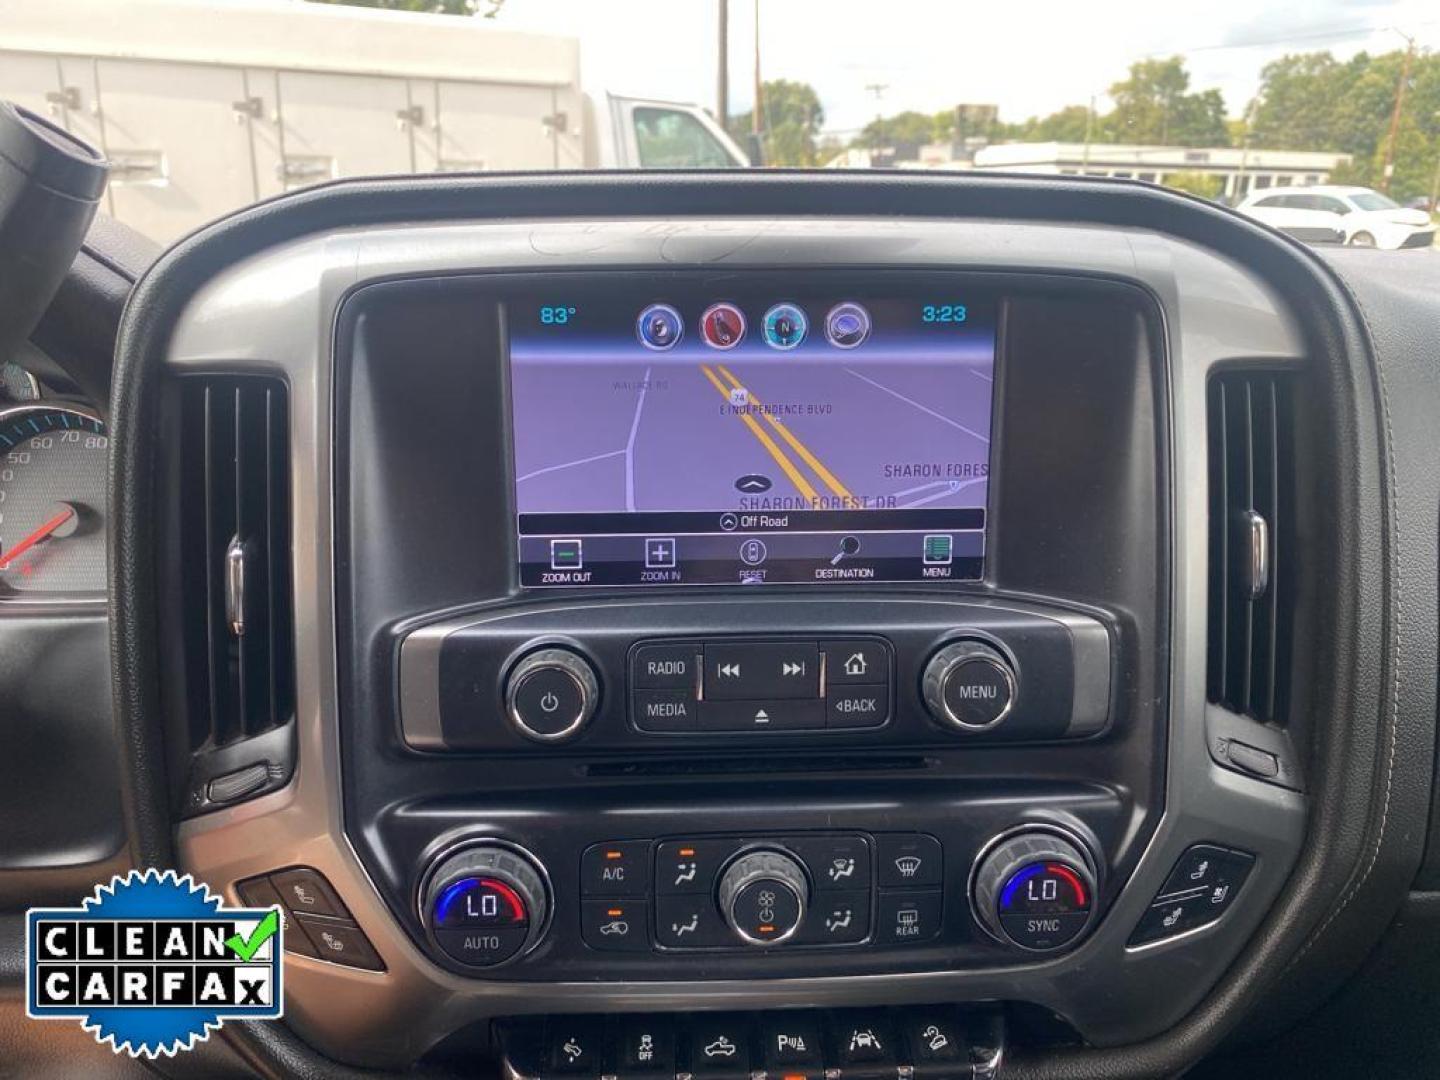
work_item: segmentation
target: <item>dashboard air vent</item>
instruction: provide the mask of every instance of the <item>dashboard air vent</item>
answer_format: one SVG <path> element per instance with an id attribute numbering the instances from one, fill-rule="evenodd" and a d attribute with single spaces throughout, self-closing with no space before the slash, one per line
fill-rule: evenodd
<path id="1" fill-rule="evenodd" d="M 1213 377 L 1208 389 L 1209 549 L 1208 697 L 1212 703 L 1264 722 L 1283 722 L 1290 641 L 1288 563 L 1293 557 L 1293 414 L 1289 377 L 1280 374 L 1231 371 Z"/>
<path id="2" fill-rule="evenodd" d="M 259 376 L 188 376 L 180 381 L 181 433 L 181 553 L 185 591 L 184 615 L 190 691 L 189 724 L 193 752 L 217 750 L 281 727 L 292 717 L 294 703 L 293 617 L 290 582 L 290 512 L 287 395 L 283 382 Z"/>

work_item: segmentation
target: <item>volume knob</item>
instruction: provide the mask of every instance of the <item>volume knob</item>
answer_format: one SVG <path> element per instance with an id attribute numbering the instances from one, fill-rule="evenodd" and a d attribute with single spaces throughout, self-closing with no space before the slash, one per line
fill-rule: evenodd
<path id="1" fill-rule="evenodd" d="M 600 694 L 599 682 L 591 665 L 575 652 L 561 648 L 544 648 L 526 655 L 516 666 L 507 680 L 505 696 L 506 714 L 513 727 L 525 738 L 542 743 L 562 742 L 576 736 L 594 714 Z"/>

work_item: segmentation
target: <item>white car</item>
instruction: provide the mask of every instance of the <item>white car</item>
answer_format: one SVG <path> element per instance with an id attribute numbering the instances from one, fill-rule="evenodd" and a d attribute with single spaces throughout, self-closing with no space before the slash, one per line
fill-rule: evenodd
<path id="1" fill-rule="evenodd" d="M 1339 242 L 1356 246 L 1392 249 L 1430 246 L 1434 242 L 1435 226 L 1425 211 L 1404 208 L 1386 196 L 1369 188 L 1330 185 L 1295 188 L 1267 189 L 1252 192 L 1238 206 L 1238 211 L 1307 242 Z"/>

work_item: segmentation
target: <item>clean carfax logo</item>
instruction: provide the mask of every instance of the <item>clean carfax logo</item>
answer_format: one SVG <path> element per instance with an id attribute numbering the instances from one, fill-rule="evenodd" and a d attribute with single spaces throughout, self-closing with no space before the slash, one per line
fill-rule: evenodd
<path id="1" fill-rule="evenodd" d="M 30 909 L 27 915 L 27 1013 L 34 1018 L 75 1018 L 101 1042 L 134 1056 L 171 1055 L 204 1039 L 227 1018 L 267 1019 L 280 1017 L 283 1007 L 280 909 L 227 909 L 203 886 L 184 876 L 150 870 L 116 878 L 75 909 Z"/>

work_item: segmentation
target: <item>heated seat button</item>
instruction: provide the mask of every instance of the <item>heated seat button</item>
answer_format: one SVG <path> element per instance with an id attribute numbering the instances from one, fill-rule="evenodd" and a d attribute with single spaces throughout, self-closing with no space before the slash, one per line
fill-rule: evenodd
<path id="1" fill-rule="evenodd" d="M 1229 851 L 1211 844 L 1196 844 L 1187 849 L 1177 862 L 1158 895 L 1165 896 L 1202 888 L 1208 889 L 1219 880 L 1221 869 L 1228 859 Z"/>
<path id="2" fill-rule="evenodd" d="M 896 945 L 917 943 L 933 938 L 941 931 L 943 902 L 941 890 L 906 890 L 880 893 L 875 931 L 875 943 Z"/>
<path id="3" fill-rule="evenodd" d="M 1129 941 L 1130 946 L 1146 944 L 1179 935 L 1207 924 L 1218 918 L 1219 912 L 1214 911 L 1207 893 L 1196 893 L 1186 896 L 1180 896 L 1152 905 L 1141 918 Z"/>
<path id="4" fill-rule="evenodd" d="M 299 929 L 309 938 L 319 958 L 346 966 L 377 971 L 384 970 L 385 966 L 362 931 L 347 920 L 335 920 L 297 915 L 295 919 Z"/>
<path id="5" fill-rule="evenodd" d="M 704 697 L 709 701 L 819 698 L 819 650 L 815 642 L 773 642 L 737 644 L 707 644 L 704 648 Z"/>
<path id="6" fill-rule="evenodd" d="M 701 645 L 662 645 L 656 644 L 637 646 L 632 659 L 632 687 L 639 689 L 683 689 L 693 691 L 698 685 L 698 667 Z"/>
<path id="7" fill-rule="evenodd" d="M 889 718 L 889 691 L 886 685 L 858 685 L 856 686 L 832 687 L 828 690 L 826 704 L 826 727 L 830 729 L 859 729 L 883 726 Z"/>
<path id="8" fill-rule="evenodd" d="M 879 641 L 856 640 L 852 641 L 827 641 L 820 644 L 825 657 L 825 675 L 827 686 L 831 688 L 844 684 L 884 684 L 889 678 L 888 652 Z"/>
<path id="9" fill-rule="evenodd" d="M 940 886 L 943 882 L 942 848 L 938 840 L 926 834 L 891 833 L 877 835 L 879 885 L 883 888 L 894 887 L 921 887 Z"/>
<path id="10" fill-rule="evenodd" d="M 317 871 L 307 868 L 296 868 L 272 874 L 270 880 L 285 907 L 295 914 L 309 914 L 333 917 L 348 918 L 349 913 L 328 882 Z"/>
<path id="11" fill-rule="evenodd" d="M 645 840 L 612 842 L 593 845 L 584 851 L 581 861 L 581 892 L 584 897 L 629 898 L 643 897 L 649 892 L 650 870 L 650 842 Z"/>
<path id="12" fill-rule="evenodd" d="M 693 692 L 688 690 L 637 690 L 631 694 L 632 710 L 635 724 L 641 731 L 660 733 L 688 733 L 700 730 L 699 705 Z"/>
<path id="13" fill-rule="evenodd" d="M 603 951 L 644 952 L 650 951 L 648 905 L 641 901 L 582 900 L 582 938 L 591 948 Z"/>

